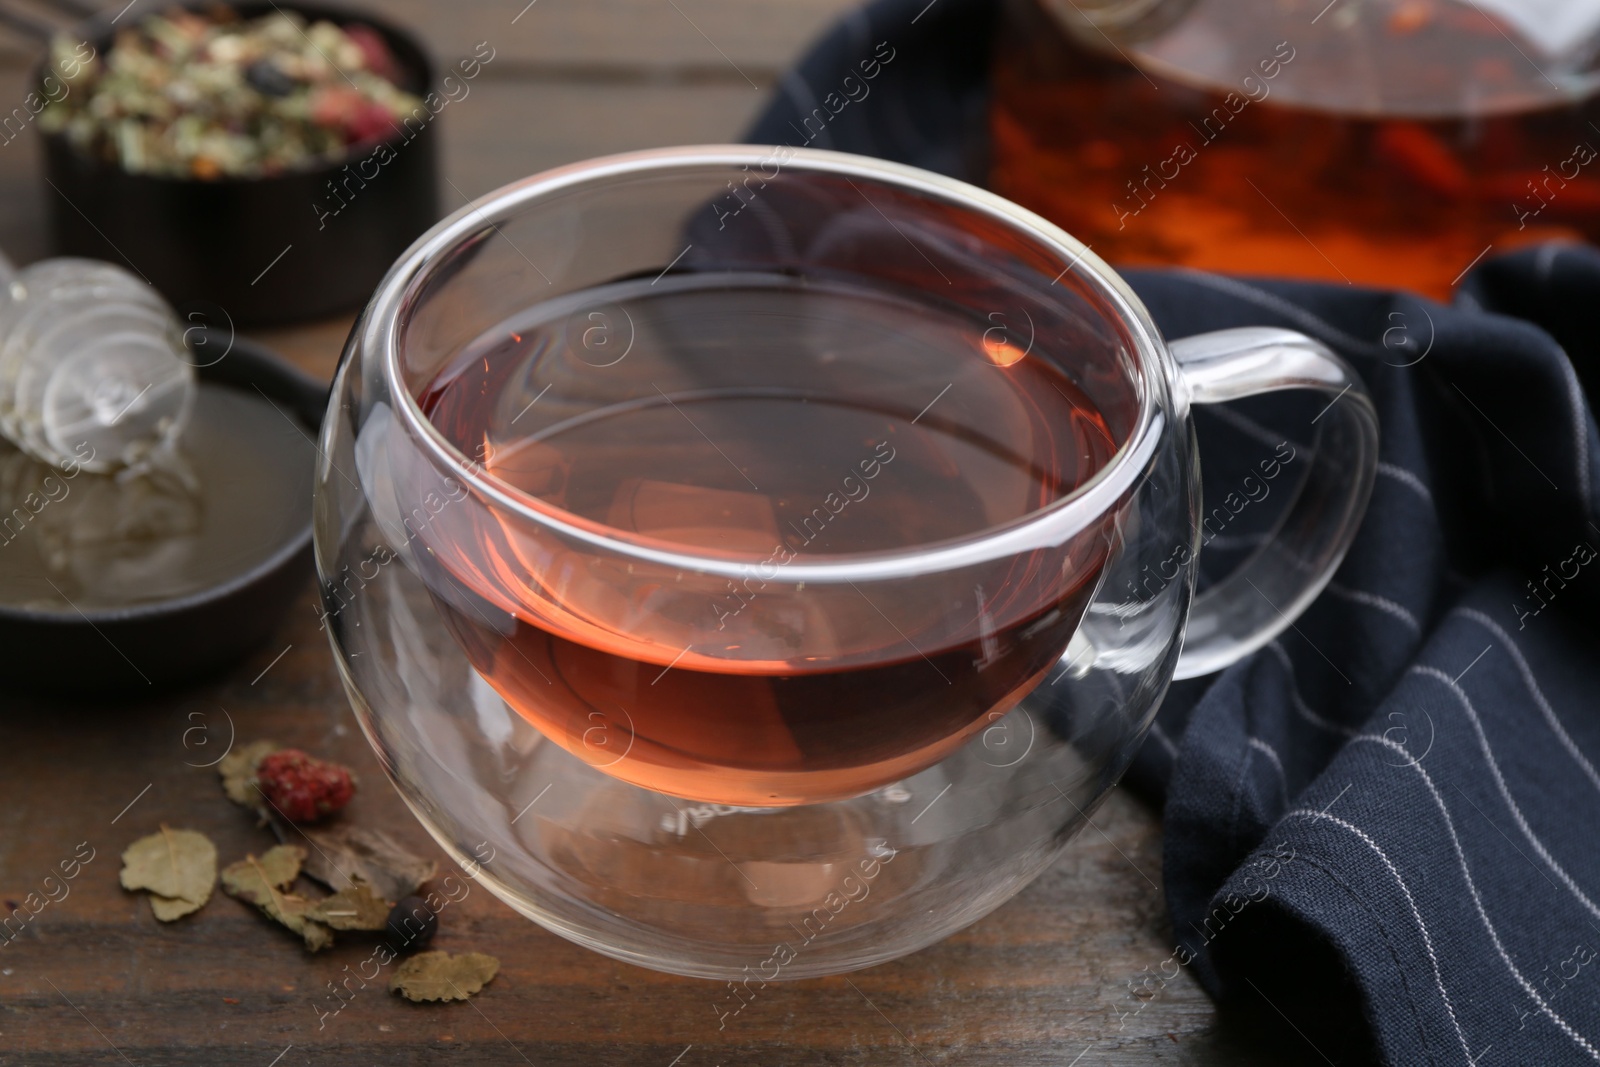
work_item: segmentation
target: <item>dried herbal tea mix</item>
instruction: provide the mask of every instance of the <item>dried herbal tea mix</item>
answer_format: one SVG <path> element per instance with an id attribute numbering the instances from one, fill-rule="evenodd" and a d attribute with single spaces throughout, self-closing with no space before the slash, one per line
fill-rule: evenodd
<path id="1" fill-rule="evenodd" d="M 421 100 L 399 87 L 400 66 L 380 33 L 361 23 L 310 22 L 288 10 L 247 20 L 220 5 L 201 12 L 177 10 L 147 17 L 118 32 L 107 53 L 84 64 L 68 82 L 71 91 L 45 108 L 38 122 L 45 131 L 64 132 L 73 143 L 132 172 L 204 179 L 271 175 L 293 167 L 343 158 L 350 149 L 400 135 L 402 119 L 422 108 Z"/>
<path id="2" fill-rule="evenodd" d="M 378 932 L 385 963 L 426 946 L 437 930 L 439 905 L 414 894 L 437 873 L 437 863 L 413 853 L 384 832 L 340 823 L 325 827 L 301 827 L 289 819 L 319 820 L 338 813 L 354 792 L 354 779 L 348 768 L 263 739 L 234 747 L 216 764 L 221 786 L 231 801 L 254 812 L 282 838 L 289 832 L 300 836 L 311 848 L 285 842 L 222 868 L 222 889 L 301 937 L 312 953 L 332 946 L 336 931 Z M 147 891 L 155 918 L 169 922 L 200 909 L 210 897 L 218 878 L 216 846 L 201 833 L 162 825 L 159 832 L 132 842 L 123 854 L 122 885 L 130 891 Z M 483 953 L 419 952 L 398 966 L 389 987 L 413 1001 L 460 1000 L 480 992 L 499 970 L 500 961 Z M 294 891 L 301 874 L 332 889 L 329 895 L 311 898 Z"/>

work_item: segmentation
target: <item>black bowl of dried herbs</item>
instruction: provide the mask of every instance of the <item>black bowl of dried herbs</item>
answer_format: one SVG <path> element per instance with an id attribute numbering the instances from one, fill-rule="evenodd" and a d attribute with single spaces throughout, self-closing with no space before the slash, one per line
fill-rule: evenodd
<path id="1" fill-rule="evenodd" d="M 36 77 L 52 227 L 58 252 L 126 263 L 180 308 L 208 306 L 207 321 L 262 324 L 315 318 L 359 307 L 407 245 L 439 217 L 435 117 L 446 99 L 432 89 L 435 66 L 412 34 L 368 13 L 322 3 L 283 5 L 267 3 L 179 3 L 114 23 L 109 11 L 56 38 Z M 464 60 L 451 85 L 476 76 L 481 56 Z"/>

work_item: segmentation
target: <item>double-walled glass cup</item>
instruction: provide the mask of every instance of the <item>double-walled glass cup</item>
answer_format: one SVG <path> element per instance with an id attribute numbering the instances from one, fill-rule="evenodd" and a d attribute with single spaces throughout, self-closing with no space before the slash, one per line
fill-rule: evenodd
<path id="1" fill-rule="evenodd" d="M 911 168 L 832 152 L 720 146 L 651 151 L 576 164 L 509 185 L 434 226 L 388 274 L 353 333 L 335 383 L 318 477 L 316 541 L 326 626 L 359 721 L 401 794 L 445 849 L 509 905 L 553 931 L 610 956 L 670 972 L 756 983 L 867 967 L 932 943 L 998 907 L 1049 864 L 1129 764 L 1171 679 L 1215 672 L 1282 632 L 1328 581 L 1355 532 L 1375 475 L 1378 424 L 1353 371 L 1313 339 L 1277 328 L 1235 330 L 1166 342 L 1130 288 L 1083 245 L 1039 217 L 980 189 Z M 1283 466 L 1297 487 L 1266 540 L 1235 572 L 1194 595 L 1203 516 L 1192 407 L 1286 388 L 1322 392 L 1307 448 Z M 838 491 L 779 492 L 821 455 Z M 856 428 L 802 447 L 764 447 L 800 425 Z M 959 477 L 954 497 L 919 487 L 942 465 Z"/>

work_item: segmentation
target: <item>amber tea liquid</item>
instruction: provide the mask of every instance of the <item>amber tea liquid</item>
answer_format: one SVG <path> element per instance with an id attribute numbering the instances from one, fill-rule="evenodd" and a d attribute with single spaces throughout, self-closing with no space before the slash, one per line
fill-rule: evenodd
<path id="1" fill-rule="evenodd" d="M 502 484 L 573 517 L 671 550 L 708 551 L 764 563 L 769 579 L 709 596 L 682 596 L 679 580 L 640 581 L 630 566 L 516 540 L 515 526 L 480 510 L 457 541 L 428 554 L 436 603 L 480 675 L 546 736 L 611 774 L 668 794 L 729 804 L 786 805 L 861 794 L 937 762 L 1027 692 L 1061 656 L 1093 591 L 1109 543 L 1096 533 L 1073 556 L 1015 560 L 962 587 L 785 583 L 782 568 L 964 539 L 1060 501 L 1100 470 L 1116 449 L 1103 417 L 1073 381 L 1043 356 L 1050 339 L 1034 339 L 1030 353 L 989 330 L 993 323 L 846 286 L 809 285 L 781 275 L 684 275 L 619 283 L 505 323 L 470 345 L 422 393 L 423 409 L 454 445 Z"/>
<path id="2" fill-rule="evenodd" d="M 1341 5 L 1312 23 L 1324 3 L 1237 4 L 1204 0 L 1179 28 L 1149 44 L 1128 45 L 1123 56 L 1073 39 L 1031 0 L 1011 0 L 993 59 L 991 187 L 1053 220 L 1115 265 L 1181 266 L 1248 275 L 1282 275 L 1408 289 L 1443 299 L 1473 262 L 1541 240 L 1600 240 L 1600 103 L 1544 76 L 1554 66 L 1516 32 L 1476 6 L 1425 0 L 1389 5 Z"/>

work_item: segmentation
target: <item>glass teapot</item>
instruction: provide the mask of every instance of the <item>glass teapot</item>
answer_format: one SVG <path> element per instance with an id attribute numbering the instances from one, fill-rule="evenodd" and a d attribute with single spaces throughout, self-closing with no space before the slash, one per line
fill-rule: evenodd
<path id="1" fill-rule="evenodd" d="M 1290 275 L 1411 289 L 1444 297 L 1469 267 L 1488 255 L 1539 241 L 1600 238 L 1600 108 L 1594 100 L 1600 7 L 1581 0 L 1008 0 L 993 62 L 991 187 L 1059 223 L 1117 264 L 1183 265 L 1209 270 Z"/>

